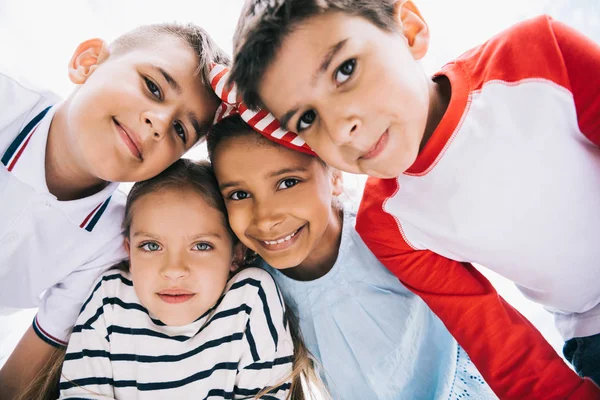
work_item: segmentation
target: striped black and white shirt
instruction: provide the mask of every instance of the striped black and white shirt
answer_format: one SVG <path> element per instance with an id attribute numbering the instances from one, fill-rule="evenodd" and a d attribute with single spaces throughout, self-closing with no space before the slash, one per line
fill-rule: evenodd
<path id="1" fill-rule="evenodd" d="M 277 384 L 292 370 L 293 344 L 284 314 L 285 306 L 274 281 L 268 273 L 256 268 L 246 268 L 230 279 L 224 293 L 214 307 L 193 323 L 185 326 L 167 326 L 153 317 L 140 303 L 127 272 L 112 270 L 103 275 L 84 304 L 68 345 L 60 383 L 60 398 L 167 399 L 234 399 L 251 398 L 264 388 Z M 291 386 L 288 381 L 262 398 L 269 399 L 285 399 Z"/>

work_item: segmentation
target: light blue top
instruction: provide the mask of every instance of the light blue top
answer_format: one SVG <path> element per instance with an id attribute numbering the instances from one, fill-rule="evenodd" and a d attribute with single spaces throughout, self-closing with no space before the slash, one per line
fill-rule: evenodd
<path id="1" fill-rule="evenodd" d="M 291 279 L 262 261 L 262 266 L 274 276 L 288 304 L 296 313 L 307 348 L 322 364 L 321 376 L 335 399 L 351 400 L 400 399 L 489 399 L 495 397 L 467 356 L 443 325 L 420 298 L 404 287 L 395 276 L 384 267 L 368 249 L 355 230 L 355 213 L 345 213 L 341 242 L 338 257 L 332 269 L 324 276 L 312 281 L 298 281 Z"/>

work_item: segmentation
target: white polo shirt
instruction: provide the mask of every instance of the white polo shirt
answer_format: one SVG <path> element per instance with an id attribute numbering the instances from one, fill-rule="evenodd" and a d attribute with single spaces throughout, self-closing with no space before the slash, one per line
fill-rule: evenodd
<path id="1" fill-rule="evenodd" d="M 56 108 L 52 106 L 61 100 L 55 94 L 32 89 L 0 72 L 0 189 L 0 308 L 40 308 L 32 326 L 41 339 L 54 346 L 64 346 L 79 313 L 82 304 L 96 278 L 109 267 L 125 257 L 121 228 L 124 211 L 125 195 L 117 190 L 118 184 L 113 182 L 100 192 L 86 198 L 70 201 L 59 201 L 47 189 L 45 174 L 45 154 L 48 131 Z"/>

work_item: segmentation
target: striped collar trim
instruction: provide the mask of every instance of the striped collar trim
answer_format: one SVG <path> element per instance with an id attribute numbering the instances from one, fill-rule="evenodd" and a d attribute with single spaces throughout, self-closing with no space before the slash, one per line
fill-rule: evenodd
<path id="1" fill-rule="evenodd" d="M 89 232 L 93 232 L 92 231 L 100 218 L 105 211 L 112 197 L 113 196 L 109 196 L 105 201 L 99 204 L 90 212 L 79 226 Z"/>
<path id="2" fill-rule="evenodd" d="M 1 160 L 3 165 L 7 167 L 8 171 L 12 171 L 36 130 L 45 116 L 52 106 L 48 106 L 29 122 L 17 136 L 5 152 Z"/>
<path id="3" fill-rule="evenodd" d="M 72 222 L 88 232 L 92 232 L 110 203 L 113 193 L 118 188 L 118 183 L 109 183 L 106 188 L 95 194 L 85 198 L 68 201 L 58 201 L 48 190 L 46 185 L 44 164 L 47 134 L 44 130 L 49 128 L 51 119 L 54 113 L 52 106 L 48 106 L 31 119 L 19 133 L 12 142 L 2 156 L 1 163 L 20 180 L 34 188 L 39 193 L 48 193 L 47 204 L 63 210 Z"/>

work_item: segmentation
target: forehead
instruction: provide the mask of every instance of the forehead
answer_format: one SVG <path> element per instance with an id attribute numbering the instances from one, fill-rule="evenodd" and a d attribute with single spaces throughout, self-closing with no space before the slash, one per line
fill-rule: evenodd
<path id="1" fill-rule="evenodd" d="M 158 67 L 166 71 L 171 75 L 181 81 L 185 81 L 187 86 L 192 85 L 195 90 L 198 85 L 202 85 L 202 81 L 201 77 L 198 73 L 199 61 L 198 56 L 184 40 L 171 35 L 163 34 L 154 40 L 140 44 L 129 50 L 117 55 L 114 60 L 121 67 L 131 66 L 138 67 Z"/>
<path id="2" fill-rule="evenodd" d="M 133 205 L 132 231 L 146 227 L 156 227 L 162 230 L 168 229 L 172 225 L 183 231 L 187 228 L 197 231 L 210 227 L 212 231 L 220 227 L 224 230 L 222 213 L 210 205 L 201 194 L 191 188 L 165 188 L 143 195 Z"/>
<path id="3" fill-rule="evenodd" d="M 318 84 L 318 73 L 327 57 L 331 54 L 332 50 L 343 44 L 341 53 L 350 51 L 388 34 L 363 17 L 355 16 L 342 12 L 327 12 L 310 18 L 299 23 L 285 38 L 273 61 L 267 68 L 259 85 L 259 94 L 263 102 L 279 119 L 283 105 L 290 105 L 310 94 Z M 293 75 L 288 71 L 294 71 Z"/>
<path id="4" fill-rule="evenodd" d="M 224 139 L 219 145 L 214 155 L 214 168 L 220 182 L 224 179 L 236 180 L 241 177 L 255 178 L 263 182 L 265 175 L 284 169 L 299 168 L 311 169 L 315 163 L 320 164 L 315 157 L 269 142 L 261 136 L 255 134 Z"/>

